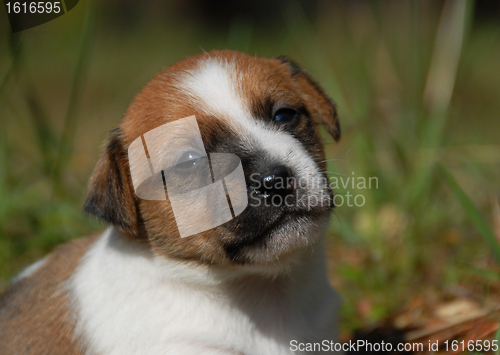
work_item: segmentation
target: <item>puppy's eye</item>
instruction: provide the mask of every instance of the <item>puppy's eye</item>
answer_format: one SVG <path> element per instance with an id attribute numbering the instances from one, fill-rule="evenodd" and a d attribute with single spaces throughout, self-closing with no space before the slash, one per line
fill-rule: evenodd
<path id="1" fill-rule="evenodd" d="M 274 122 L 279 125 L 285 124 L 289 124 L 293 123 L 297 120 L 298 116 L 298 112 L 296 110 L 288 108 L 283 108 L 278 110 L 277 110 L 273 118 Z"/>
<path id="2" fill-rule="evenodd" d="M 196 167 L 200 164 L 202 159 L 199 155 L 194 152 L 187 152 L 183 154 L 179 160 L 181 163 L 177 164 L 175 167 L 176 170 L 185 171 Z"/>

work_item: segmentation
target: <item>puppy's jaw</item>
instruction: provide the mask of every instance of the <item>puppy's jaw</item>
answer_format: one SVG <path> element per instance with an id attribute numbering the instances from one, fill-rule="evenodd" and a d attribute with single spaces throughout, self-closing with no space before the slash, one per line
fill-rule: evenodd
<path id="1" fill-rule="evenodd" d="M 307 250 L 325 233 L 328 226 L 329 214 L 325 213 L 315 219 L 304 217 L 297 218 L 292 222 L 282 225 L 271 233 L 265 247 L 256 246 L 245 248 L 242 252 L 242 260 L 251 260 L 253 264 L 268 264 L 271 262 L 276 271 L 288 271 L 295 263 L 300 262 L 300 255 Z"/>

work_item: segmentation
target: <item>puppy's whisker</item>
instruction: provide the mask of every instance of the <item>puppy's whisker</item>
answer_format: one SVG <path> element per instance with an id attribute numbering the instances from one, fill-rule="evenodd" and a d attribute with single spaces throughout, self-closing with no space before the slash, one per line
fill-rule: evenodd
<path id="1" fill-rule="evenodd" d="M 347 175 L 341 173 L 330 171 L 325 171 L 325 172 L 341 176 L 347 177 Z"/>
<path id="2" fill-rule="evenodd" d="M 334 158 L 332 159 L 328 159 L 320 161 L 320 163 L 334 161 L 339 161 L 350 162 L 346 160 L 341 158 Z"/>
<path id="3" fill-rule="evenodd" d="M 342 155 L 345 156 L 349 153 L 350 153 L 350 150 L 351 152 L 354 148 L 355 147 L 351 147 L 347 152 Z"/>

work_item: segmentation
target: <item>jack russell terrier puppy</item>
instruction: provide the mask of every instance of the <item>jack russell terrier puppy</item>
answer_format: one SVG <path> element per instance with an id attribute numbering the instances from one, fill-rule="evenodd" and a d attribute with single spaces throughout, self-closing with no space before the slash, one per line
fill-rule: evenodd
<path id="1" fill-rule="evenodd" d="M 154 77 L 135 98 L 117 129 L 113 129 L 92 176 L 84 210 L 109 224 L 109 228 L 100 235 L 79 239 L 64 245 L 20 273 L 0 300 L 0 352 L 4 355 L 37 355 L 104 354 L 108 355 L 213 354 L 275 355 L 309 353 L 300 349 L 300 344 L 336 340 L 339 298 L 328 282 L 322 237 L 327 230 L 334 197 L 325 175 L 326 164 L 319 129 L 322 124 L 336 141 L 341 137 L 335 105 L 309 75 L 293 62 L 283 57 L 264 59 L 233 51 L 211 51 L 182 60 Z M 172 181 L 180 192 L 187 191 L 182 185 L 204 160 L 211 157 L 211 182 L 204 185 L 214 190 L 170 197 Z M 226 154 L 221 165 L 237 156 L 232 168 L 215 166 L 215 154 Z M 227 173 L 230 169 L 244 179 L 243 191 Z M 215 190 L 222 191 L 223 202 L 207 208 L 206 202 L 215 201 Z M 183 147 L 178 141 L 184 132 L 195 133 Z M 139 186 L 147 171 L 149 165 L 151 173 L 144 189 Z M 175 121 L 187 117 L 188 127 L 184 129 Z M 229 204 L 231 215 L 222 217 L 224 204 Z M 171 169 L 157 165 L 177 160 Z M 159 196 L 154 186 L 160 186 L 164 196 Z M 213 178 L 221 168 L 226 175 Z"/>

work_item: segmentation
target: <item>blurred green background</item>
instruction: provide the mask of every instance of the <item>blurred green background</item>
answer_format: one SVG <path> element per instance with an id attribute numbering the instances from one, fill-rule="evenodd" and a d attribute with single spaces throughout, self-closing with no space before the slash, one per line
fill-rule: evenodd
<path id="1" fill-rule="evenodd" d="M 419 302 L 429 307 L 444 300 L 469 294 L 482 306 L 494 303 L 499 288 L 500 190 L 500 2 L 486 1 L 225 1 L 120 1 L 92 2 L 83 0 L 69 13 L 49 23 L 12 35 L 3 6 L 0 10 L 0 290 L 8 286 L 8 280 L 21 269 L 65 241 L 102 230 L 105 226 L 81 213 L 87 184 L 107 132 L 118 124 L 131 99 L 155 73 L 181 59 L 204 50 L 228 48 L 266 57 L 286 54 L 312 73 L 338 104 L 343 134 L 339 145 L 325 134 L 330 175 L 338 177 L 378 177 L 378 188 L 366 189 L 339 188 L 337 194 L 364 195 L 366 203 L 361 207 L 339 206 L 332 217 L 327 246 L 331 279 L 344 298 L 342 328 L 346 331 L 391 318 Z"/>

